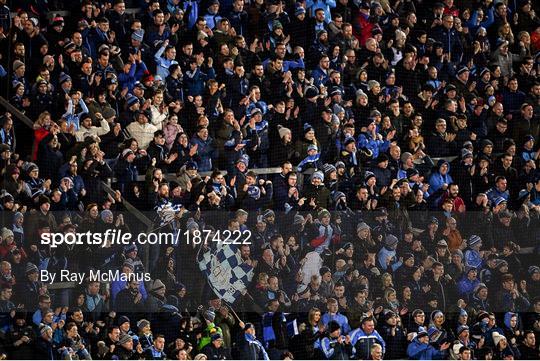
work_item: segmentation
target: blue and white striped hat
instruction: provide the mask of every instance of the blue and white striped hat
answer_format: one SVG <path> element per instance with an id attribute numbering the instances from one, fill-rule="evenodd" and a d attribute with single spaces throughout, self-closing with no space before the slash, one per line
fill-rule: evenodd
<path id="1" fill-rule="evenodd" d="M 471 235 L 468 241 L 468 246 L 471 247 L 472 247 L 482 242 L 481 238 L 477 235 Z"/>

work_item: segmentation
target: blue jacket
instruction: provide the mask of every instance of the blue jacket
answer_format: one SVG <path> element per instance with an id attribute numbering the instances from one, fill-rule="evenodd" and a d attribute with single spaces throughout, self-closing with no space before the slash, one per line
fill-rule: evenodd
<path id="1" fill-rule="evenodd" d="M 495 199 L 499 197 L 501 197 L 505 199 L 507 202 L 509 199 L 509 194 L 508 190 L 507 190 L 503 192 L 499 191 L 494 185 L 493 187 L 489 189 L 486 193 L 486 195 L 491 203 L 494 203 Z"/>
<path id="2" fill-rule="evenodd" d="M 499 292 L 496 296 L 496 307 L 502 310 L 506 310 L 514 312 L 523 312 L 530 308 L 530 303 L 528 299 L 520 294 L 515 300 L 512 295 L 509 291 L 503 290 L 505 291 Z"/>
<path id="3" fill-rule="evenodd" d="M 188 13 L 188 8 L 189 10 L 189 14 L 187 20 L 189 30 L 193 28 L 199 15 L 199 1 L 195 0 L 188 0 L 183 2 L 183 8 L 185 13 Z"/>
<path id="4" fill-rule="evenodd" d="M 470 34 L 476 34 L 476 33 L 480 27 L 482 27 L 486 29 L 490 26 L 491 26 L 494 21 L 494 7 L 490 7 L 487 11 L 484 11 L 486 16 L 484 21 L 477 25 L 478 11 L 474 11 L 469 21 L 468 22 L 464 22 L 464 26 L 468 26 Z"/>
<path id="5" fill-rule="evenodd" d="M 303 69 L 305 68 L 305 64 L 303 59 L 301 58 L 297 60 L 284 60 L 283 63 L 283 72 L 286 72 L 290 70 L 297 69 Z M 269 63 L 271 59 L 269 58 L 265 60 L 262 62 L 264 69 L 266 69 L 268 64 Z"/>
<path id="6" fill-rule="evenodd" d="M 311 12 L 310 16 L 314 16 L 317 9 L 323 9 L 325 13 L 325 22 L 328 23 L 331 21 L 331 16 L 330 9 L 336 7 L 336 1 L 334 0 L 307 0 L 306 3 L 306 9 Z"/>
<path id="7" fill-rule="evenodd" d="M 72 100 L 70 99 L 68 103 L 68 108 L 66 112 L 63 116 L 66 119 L 68 126 L 72 124 L 75 126 L 75 130 L 78 131 L 80 127 L 80 116 L 85 113 L 88 113 L 88 109 L 83 99 L 80 99 L 79 103 L 81 107 L 81 112 L 79 113 L 75 113 L 74 105 Z"/>
<path id="8" fill-rule="evenodd" d="M 537 192 L 535 188 L 534 187 L 531 191 L 531 203 L 535 205 L 540 205 L 540 192 Z"/>
<path id="9" fill-rule="evenodd" d="M 10 10 L 6 5 L 2 5 L 0 8 L 0 25 L 4 30 L 4 32 L 8 33 L 10 29 L 11 23 L 11 19 Z"/>
<path id="10" fill-rule="evenodd" d="M 317 87 L 326 83 L 329 79 L 329 71 L 324 72 L 320 67 L 321 66 L 317 66 L 312 72 L 311 75 L 314 81 L 314 85 Z"/>
<path id="11" fill-rule="evenodd" d="M 166 25 L 164 30 L 162 34 L 161 35 L 155 26 L 150 26 L 146 33 L 147 34 L 145 38 L 145 43 L 150 45 L 153 46 L 159 42 L 157 41 L 165 41 L 165 40 L 170 38 L 172 34 L 170 29 L 168 25 Z"/>
<path id="12" fill-rule="evenodd" d="M 396 271 L 403 264 L 402 262 L 397 260 L 397 255 L 395 250 L 390 250 L 386 247 L 382 247 L 380 251 L 378 252 L 377 259 L 378 265 L 381 269 L 385 270 L 387 269 L 386 258 L 391 257 L 395 260 L 390 263 L 390 267 L 392 268 L 392 271 Z"/>
<path id="13" fill-rule="evenodd" d="M 348 334 L 351 329 L 348 323 L 348 321 L 347 317 L 343 315 L 338 312 L 337 314 L 333 316 L 328 313 L 325 313 L 322 317 L 322 321 L 325 326 L 327 326 L 330 321 L 335 321 L 340 325 L 342 334 Z"/>
<path id="14" fill-rule="evenodd" d="M 513 312 L 506 312 L 504 316 L 504 324 L 508 329 L 512 329 L 512 327 L 510 325 L 511 318 L 515 315 L 517 315 L 517 319 L 516 328 L 519 329 L 521 325 L 521 320 L 519 316 L 520 315 Z"/>
<path id="15" fill-rule="evenodd" d="M 407 354 L 410 359 L 417 360 L 423 360 L 444 359 L 445 357 L 445 352 L 436 349 L 429 344 L 420 343 L 416 337 L 411 344 L 407 347 Z"/>
<path id="16" fill-rule="evenodd" d="M 358 138 L 357 147 L 360 149 L 368 148 L 367 149 L 371 150 L 373 159 L 377 158 L 380 152 L 386 152 L 390 146 L 390 142 L 386 140 L 377 140 L 373 139 L 369 133 L 361 133 Z"/>
<path id="17" fill-rule="evenodd" d="M 441 25 L 433 29 L 433 38 L 443 44 L 443 48 L 445 53 L 451 53 L 451 61 L 459 63 L 461 60 L 463 53 L 463 48 L 461 43 L 459 34 L 455 28 L 447 29 Z"/>
<path id="18" fill-rule="evenodd" d="M 339 344 L 337 338 L 324 337 L 320 342 L 320 348 L 326 357 L 327 359 L 340 360 L 347 360 L 351 349 L 350 345 L 343 343 Z M 340 338 L 345 337 L 340 335 Z"/>
<path id="19" fill-rule="evenodd" d="M 178 64 L 179 63 L 175 60 L 169 60 L 165 57 L 162 56 L 166 48 L 167 47 L 162 46 L 158 50 L 154 55 L 154 59 L 156 62 L 156 75 L 162 76 L 161 77 L 164 81 L 169 74 L 169 67 L 174 64 Z"/>
<path id="20" fill-rule="evenodd" d="M 97 27 L 92 29 L 87 33 L 88 45 L 88 49 L 92 58 L 97 59 L 99 47 L 103 44 L 108 44 L 109 38 L 108 34 L 104 33 Z"/>
<path id="21" fill-rule="evenodd" d="M 351 340 L 351 344 L 353 347 L 352 354 L 354 359 L 370 359 L 371 355 L 371 347 L 376 343 L 381 344 L 384 354 L 386 345 L 384 340 L 380 334 L 375 330 L 371 334 L 367 335 L 361 328 L 357 328 L 350 333 Z"/>
<path id="22" fill-rule="evenodd" d="M 198 144 L 197 154 L 198 156 L 197 162 L 200 172 L 211 171 L 213 168 L 213 159 L 217 158 L 217 150 L 214 145 L 212 137 L 208 137 L 206 141 L 202 139 L 195 135 L 191 140 L 192 145 Z"/>
<path id="23" fill-rule="evenodd" d="M 465 300 L 468 300 L 470 296 L 472 296 L 473 293 L 475 288 L 477 287 L 480 282 L 477 278 L 471 281 L 465 276 L 458 282 L 457 286 L 458 292 L 461 297 L 465 298 Z"/>
<path id="24" fill-rule="evenodd" d="M 221 16 L 217 14 L 213 14 L 209 12 L 208 12 L 203 16 L 207 24 L 207 25 L 210 29 L 214 29 L 216 25 L 222 18 Z"/>
<path id="25" fill-rule="evenodd" d="M 432 194 L 441 188 L 442 188 L 443 184 L 448 184 L 453 183 L 453 179 L 450 175 L 450 164 L 444 160 L 440 160 L 437 165 L 438 166 L 438 170 L 432 174 L 429 181 L 430 187 L 430 193 Z M 447 164 L 448 165 L 448 169 L 447 174 L 443 176 L 441 173 L 440 175 L 440 169 L 443 164 Z"/>
<path id="26" fill-rule="evenodd" d="M 186 71 L 183 78 L 184 82 L 184 86 L 187 94 L 184 95 L 189 95 L 194 96 L 203 94 L 205 87 L 205 82 L 210 79 L 215 79 L 215 72 L 213 68 L 209 68 L 207 74 L 202 72 L 199 67 L 193 72 L 190 70 Z"/>
<path id="27" fill-rule="evenodd" d="M 131 93 L 134 87 L 135 82 L 140 79 L 141 79 L 144 73 L 147 69 L 146 65 L 142 60 L 140 63 L 136 63 L 131 66 L 130 70 L 127 74 L 124 72 L 118 75 L 119 88 L 122 89 L 126 87 L 128 88 L 128 92 Z"/>

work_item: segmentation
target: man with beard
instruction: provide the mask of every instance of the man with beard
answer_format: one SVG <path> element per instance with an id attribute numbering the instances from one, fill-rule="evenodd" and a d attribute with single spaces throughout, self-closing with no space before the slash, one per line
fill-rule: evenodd
<path id="1" fill-rule="evenodd" d="M 376 50 L 378 50 L 377 43 L 375 39 L 369 38 L 366 44 L 367 49 L 364 53 L 360 52 L 358 64 L 362 65 L 367 63 L 366 71 L 368 75 L 368 79 L 377 81 L 377 82 L 381 83 L 385 81 L 388 70 L 388 61 L 384 57 L 383 53 L 377 53 Z"/>
<path id="2" fill-rule="evenodd" d="M 512 120 L 513 127 L 512 128 L 513 139 L 517 144 L 521 144 L 525 143 L 527 135 L 531 134 L 536 139 L 538 139 L 540 132 L 540 127 L 535 119 L 534 109 L 533 105 L 527 103 L 523 103 L 520 108 L 520 114 L 514 118 Z"/>
<path id="3" fill-rule="evenodd" d="M 329 76 L 330 61 L 328 56 L 326 55 L 321 55 L 319 61 L 318 66 L 312 71 L 311 75 L 314 80 L 314 85 L 318 87 L 319 87 L 324 84 L 330 79 Z"/>
<path id="4" fill-rule="evenodd" d="M 446 190 L 440 189 L 440 192 L 443 192 L 438 203 L 440 207 L 448 199 L 452 201 L 453 208 L 452 209 L 453 212 L 464 213 L 466 209 L 465 204 L 463 200 L 459 195 L 460 191 L 459 185 L 451 182 Z M 434 195 L 438 194 L 436 192 Z"/>
<path id="5" fill-rule="evenodd" d="M 128 283 L 126 288 L 120 291 L 117 295 L 115 301 L 115 310 L 118 312 L 142 312 L 144 309 L 144 299 L 142 294 L 139 290 L 139 281 L 133 280 Z"/>
<path id="6" fill-rule="evenodd" d="M 363 316 L 362 315 L 366 314 L 370 311 L 372 303 L 368 300 L 368 291 L 367 286 L 361 285 L 356 289 L 354 298 L 349 305 L 347 314 L 348 316 L 350 327 L 354 329 L 359 327 Z"/>
<path id="7" fill-rule="evenodd" d="M 39 20 L 35 17 L 29 17 L 23 24 L 23 31 L 21 31 L 17 37 L 17 40 L 24 45 L 26 59 L 39 58 L 40 54 L 39 51 L 42 44 L 48 43 L 44 35 L 40 31 L 40 27 Z"/>
<path id="8" fill-rule="evenodd" d="M 327 31 L 328 27 L 328 23 L 330 20 L 330 16 L 328 13 L 328 22 L 326 19 L 325 11 L 320 8 L 315 10 L 313 17 L 309 19 L 307 27 L 308 31 L 308 42 L 316 38 L 316 34 L 320 31 Z M 309 43 L 306 45 L 310 45 Z"/>

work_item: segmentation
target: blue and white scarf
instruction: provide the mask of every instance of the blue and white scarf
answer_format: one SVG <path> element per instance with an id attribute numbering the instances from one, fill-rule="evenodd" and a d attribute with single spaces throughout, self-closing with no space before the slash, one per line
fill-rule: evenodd
<path id="1" fill-rule="evenodd" d="M 318 161 L 319 161 L 320 155 L 320 153 L 318 153 L 312 156 L 308 156 L 305 158 L 299 163 L 297 168 L 299 172 L 302 172 L 305 165 L 309 163 L 314 163 Z"/>

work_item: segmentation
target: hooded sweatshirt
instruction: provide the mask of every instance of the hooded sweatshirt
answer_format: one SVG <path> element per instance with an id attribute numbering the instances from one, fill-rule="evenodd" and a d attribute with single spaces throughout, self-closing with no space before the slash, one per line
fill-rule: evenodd
<path id="1" fill-rule="evenodd" d="M 437 171 L 432 174 L 429 181 L 430 187 L 430 192 L 433 193 L 442 188 L 443 184 L 448 184 L 453 183 L 453 179 L 450 175 L 450 164 L 446 161 L 444 159 L 440 159 L 437 164 Z M 446 175 L 442 175 L 440 172 L 441 167 L 445 164 L 449 167 L 448 168 Z"/>

